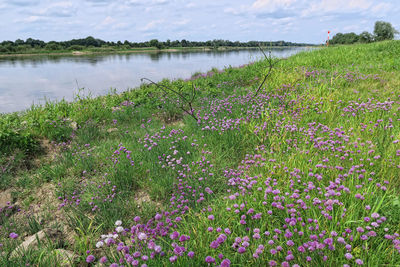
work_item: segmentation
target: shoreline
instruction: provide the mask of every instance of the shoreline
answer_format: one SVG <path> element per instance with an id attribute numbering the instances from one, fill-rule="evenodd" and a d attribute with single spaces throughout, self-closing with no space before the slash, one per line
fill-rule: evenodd
<path id="1" fill-rule="evenodd" d="M 45 56 L 85 56 L 90 55 L 113 54 L 139 53 L 150 53 L 173 52 L 200 51 L 230 51 L 237 50 L 258 49 L 258 47 L 220 47 L 215 49 L 207 47 L 181 47 L 162 49 L 153 49 L 149 48 L 139 49 L 124 50 L 106 51 L 74 51 L 60 52 L 26 53 L 4 54 L 0 54 L 0 58 L 15 57 L 22 57 Z M 266 48 L 292 48 L 297 47 L 301 48 L 302 47 L 309 48 L 312 46 L 273 46 L 271 47 L 263 47 Z"/>

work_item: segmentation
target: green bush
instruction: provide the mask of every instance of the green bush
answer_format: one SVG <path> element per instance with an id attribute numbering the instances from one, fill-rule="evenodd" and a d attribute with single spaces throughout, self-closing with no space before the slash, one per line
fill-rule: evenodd
<path id="1" fill-rule="evenodd" d="M 5 129 L 0 129 L 0 153 L 4 153 L 8 154 L 14 150 L 18 149 L 27 153 L 31 153 L 37 150 L 39 146 L 38 147 L 38 142 L 33 135 L 28 132 L 19 132 L 15 130 L 11 129 Z"/>
<path id="2" fill-rule="evenodd" d="M 71 46 L 67 49 L 72 50 L 80 51 L 84 49 L 86 47 L 79 45 L 73 45 Z"/>

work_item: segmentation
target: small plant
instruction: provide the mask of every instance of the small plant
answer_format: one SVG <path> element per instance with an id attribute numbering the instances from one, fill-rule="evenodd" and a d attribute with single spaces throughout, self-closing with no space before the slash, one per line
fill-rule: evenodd
<path id="1" fill-rule="evenodd" d="M 38 233 L 39 231 L 43 229 L 43 227 L 39 221 L 39 219 L 38 217 L 34 215 L 29 215 L 31 216 L 27 216 L 27 218 L 29 229 L 29 233 L 32 234 Z"/>
<path id="2" fill-rule="evenodd" d="M 70 214 L 68 215 L 70 227 L 74 229 L 76 234 L 75 241 L 76 239 L 75 246 L 76 250 L 84 257 L 87 253 L 89 251 L 94 247 L 94 238 L 98 235 L 100 228 L 101 230 L 102 224 L 96 227 L 92 224 L 94 223 L 93 219 L 88 218 L 83 215 L 81 219 L 76 215 Z"/>

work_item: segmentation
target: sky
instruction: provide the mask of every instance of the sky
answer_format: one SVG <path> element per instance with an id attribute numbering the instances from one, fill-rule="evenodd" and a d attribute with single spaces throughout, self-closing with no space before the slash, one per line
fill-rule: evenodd
<path id="1" fill-rule="evenodd" d="M 0 41 L 32 38 L 47 41 L 62 41 L 90 36 L 108 41 L 125 41 L 140 42 L 155 39 L 163 41 L 169 40 L 180 40 L 203 41 L 217 39 L 236 41 L 276 41 L 281 40 L 317 44 L 325 42 L 328 30 L 331 31 L 331 37 L 338 32 L 354 32 L 358 34 L 364 31 L 373 32 L 374 23 L 379 20 L 390 22 L 396 29 L 400 30 L 400 9 L 399 0 L 68 0 L 0 0 Z"/>

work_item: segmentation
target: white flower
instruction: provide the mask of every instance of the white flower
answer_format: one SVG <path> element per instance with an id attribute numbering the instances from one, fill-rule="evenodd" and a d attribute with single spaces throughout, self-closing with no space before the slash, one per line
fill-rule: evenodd
<path id="1" fill-rule="evenodd" d="M 139 240 L 143 240 L 147 239 L 147 235 L 145 233 L 141 232 L 138 234 L 138 238 Z"/>
<path id="2" fill-rule="evenodd" d="M 118 234 L 115 234 L 112 236 L 113 238 L 114 239 L 118 238 Z"/>
<path id="3" fill-rule="evenodd" d="M 117 228 L 116 226 L 116 230 L 115 228 L 116 232 L 120 233 L 125 230 L 124 229 L 122 226 L 118 226 Z"/>
<path id="4" fill-rule="evenodd" d="M 122 225 L 122 221 L 121 220 L 117 220 L 115 223 L 116 226 L 121 226 Z"/>
<path id="5" fill-rule="evenodd" d="M 104 239 L 108 237 L 108 235 L 101 235 L 101 239 Z"/>
<path id="6" fill-rule="evenodd" d="M 96 243 L 96 247 L 99 248 L 103 246 L 104 244 L 104 242 L 102 241 L 100 241 Z"/>

